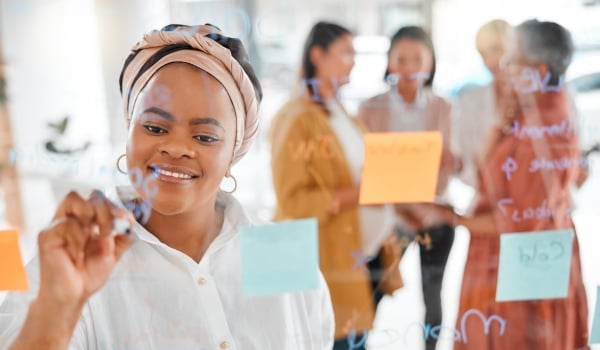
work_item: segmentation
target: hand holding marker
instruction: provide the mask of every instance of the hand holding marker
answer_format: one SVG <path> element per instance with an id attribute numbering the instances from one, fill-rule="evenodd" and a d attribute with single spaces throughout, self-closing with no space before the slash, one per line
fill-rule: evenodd
<path id="1" fill-rule="evenodd" d="M 118 206 L 108 199 L 105 196 L 101 191 L 95 190 L 92 194 L 91 199 L 95 206 L 99 207 L 105 203 L 109 204 L 112 208 L 111 212 L 112 216 L 112 228 L 111 235 L 115 236 L 119 234 L 128 234 L 128 235 L 132 233 L 135 220 L 131 213 L 120 208 Z"/>
<path id="2" fill-rule="evenodd" d="M 134 188 L 138 193 L 142 193 L 145 195 L 146 199 L 142 201 L 134 200 L 126 202 L 125 207 L 134 215 L 135 219 L 143 225 L 147 223 L 150 217 L 152 209 L 152 201 L 158 191 L 157 185 L 152 188 L 149 186 L 152 180 L 155 180 L 155 175 L 151 174 L 145 178 L 141 170 L 137 168 L 135 168 L 130 171 L 132 184 Z"/>
<path id="3" fill-rule="evenodd" d="M 113 205 L 116 210 L 113 210 L 113 235 L 121 233 L 130 234 L 137 219 L 142 225 L 147 223 L 150 217 L 152 210 L 152 200 L 158 191 L 157 187 L 150 189 L 150 182 L 154 179 L 156 175 L 152 174 L 144 178 L 141 170 L 137 168 L 131 169 L 133 186 L 136 190 L 141 191 L 149 198 L 140 203 L 133 201 L 124 205 L 128 212 L 124 212 L 111 202 L 100 192 L 96 193 L 99 196 Z"/>
<path id="4" fill-rule="evenodd" d="M 123 215 L 119 213 L 115 213 L 115 217 L 113 219 L 113 226 L 112 235 L 114 236 L 118 234 L 131 234 L 133 230 L 134 221 L 131 216 Z"/>

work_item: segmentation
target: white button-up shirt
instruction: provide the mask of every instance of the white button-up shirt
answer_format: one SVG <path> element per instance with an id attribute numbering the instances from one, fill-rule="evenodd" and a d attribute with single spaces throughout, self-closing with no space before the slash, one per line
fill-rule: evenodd
<path id="1" fill-rule="evenodd" d="M 87 301 L 70 343 L 70 349 L 114 350 L 119 349 L 161 350 L 166 349 L 227 350 L 268 349 L 278 350 L 295 349 L 332 349 L 334 325 L 330 296 L 324 279 L 320 275 L 320 287 L 316 290 L 248 298 L 243 295 L 239 227 L 253 224 L 234 197 L 221 193 L 218 199 L 225 207 L 224 223 L 221 232 L 211 244 L 199 264 L 181 252 L 164 244 L 140 225 L 135 228 L 136 241 L 119 262 L 105 286 Z M 36 295 L 39 287 L 39 262 L 35 259 L 27 266 L 31 289 L 25 293 L 10 293 L 0 308 L 0 349 L 5 349 L 16 336 L 25 318 L 29 304 Z"/>
<path id="2" fill-rule="evenodd" d="M 478 185 L 478 180 L 477 175 L 478 171 L 475 159 L 480 156 L 484 152 L 487 145 L 488 138 L 492 129 L 499 120 L 496 109 L 497 107 L 493 83 L 484 86 L 470 87 L 461 92 L 455 102 L 453 120 L 453 135 L 455 138 L 454 142 L 463 161 L 463 168 L 459 176 L 462 181 L 471 186 L 477 189 Z"/>

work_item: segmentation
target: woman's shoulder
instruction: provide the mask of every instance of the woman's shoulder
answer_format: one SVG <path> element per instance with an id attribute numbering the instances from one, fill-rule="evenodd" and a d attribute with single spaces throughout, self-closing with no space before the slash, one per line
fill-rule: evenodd
<path id="1" fill-rule="evenodd" d="M 322 106 L 312 100 L 308 97 L 302 96 L 298 96 L 290 99 L 281 106 L 275 114 L 271 122 L 271 126 L 279 128 L 282 125 L 286 125 L 291 123 L 296 124 L 310 124 L 312 120 L 322 117 L 326 114 Z"/>
<path id="2" fill-rule="evenodd" d="M 295 96 L 286 101 L 279 109 L 277 113 L 275 114 L 275 118 L 280 117 L 285 117 L 305 115 L 311 115 L 320 114 L 324 113 L 323 108 L 320 104 L 313 100 L 308 96 L 302 95 L 298 95 L 300 96 Z"/>
<path id="3" fill-rule="evenodd" d="M 458 92 L 457 97 L 460 99 L 477 99 L 485 97 L 493 92 L 493 88 L 492 84 L 487 84 L 485 85 L 470 85 L 463 88 Z"/>
<path id="4" fill-rule="evenodd" d="M 299 135 L 307 133 L 311 134 L 315 130 L 323 127 L 323 121 L 328 119 L 324 107 L 306 97 L 296 97 L 286 102 L 278 111 L 273 118 L 270 124 L 269 135 L 269 139 L 273 146 L 282 145 L 288 139 L 290 134 Z"/>
<path id="5" fill-rule="evenodd" d="M 390 92 L 386 90 L 386 92 L 381 93 L 367 99 L 360 104 L 359 109 L 369 109 L 383 107 L 387 107 L 389 103 L 389 96 Z"/>
<path id="6" fill-rule="evenodd" d="M 433 107 L 440 108 L 440 107 L 450 109 L 451 105 L 450 101 L 446 98 L 433 91 L 434 90 L 428 87 L 424 89 L 424 91 L 428 105 Z"/>

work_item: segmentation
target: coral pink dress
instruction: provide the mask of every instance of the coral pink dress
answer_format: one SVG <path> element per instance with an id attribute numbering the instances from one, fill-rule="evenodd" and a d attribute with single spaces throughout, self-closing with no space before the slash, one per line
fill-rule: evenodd
<path id="1" fill-rule="evenodd" d="M 491 150 L 480 172 L 480 201 L 475 213 L 493 213 L 501 233 L 574 228 L 569 212 L 572 206 L 569 190 L 577 177 L 580 168 L 578 144 L 566 94 L 561 91 L 538 95 L 529 107 L 524 107 Z M 455 349 L 472 349 L 476 350 L 495 349 L 540 349 L 567 350 L 588 348 L 588 315 L 586 298 L 582 277 L 578 243 L 574 237 L 568 294 L 567 298 L 527 301 L 495 302 L 499 253 L 499 235 L 484 235 L 472 232 L 462 286 L 459 313 L 456 329 L 468 337 L 455 340 Z M 500 322 L 491 321 L 487 330 L 480 317 L 470 317 L 461 325 L 462 315 L 473 309 L 479 310 L 486 317 L 497 315 L 506 321 L 503 330 Z"/>

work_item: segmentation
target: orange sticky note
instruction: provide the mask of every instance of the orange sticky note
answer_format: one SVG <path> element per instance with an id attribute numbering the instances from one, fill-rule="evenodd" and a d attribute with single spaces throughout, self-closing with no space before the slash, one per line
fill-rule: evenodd
<path id="1" fill-rule="evenodd" d="M 442 149 L 442 136 L 439 131 L 427 132 L 375 133 L 365 135 L 365 156 L 359 203 L 364 204 L 434 202 L 436 189 L 440 165 Z"/>
<path id="2" fill-rule="evenodd" d="M 28 289 L 28 284 L 24 267 L 19 247 L 19 238 L 18 231 L 14 230 L 0 230 L 0 290 L 5 291 L 24 291 Z"/>

